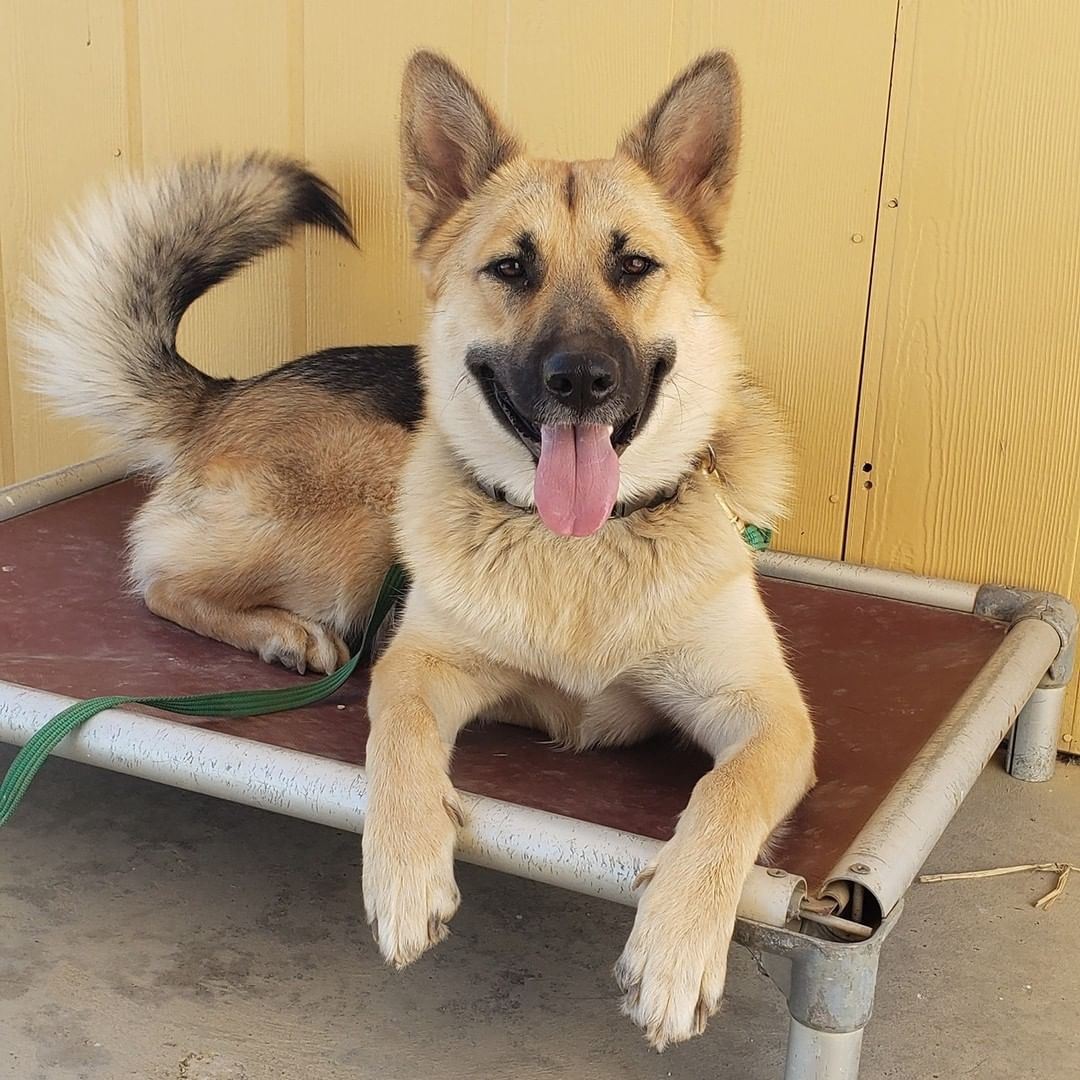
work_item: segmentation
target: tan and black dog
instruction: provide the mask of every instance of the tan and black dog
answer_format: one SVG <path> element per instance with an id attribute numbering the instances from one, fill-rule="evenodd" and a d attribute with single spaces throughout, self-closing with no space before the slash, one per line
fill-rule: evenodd
<path id="1" fill-rule="evenodd" d="M 813 782 L 813 735 L 808 713 L 756 588 L 752 557 L 731 518 L 768 525 L 780 514 L 788 488 L 788 446 L 769 405 L 742 375 L 736 338 L 705 297 L 736 168 L 740 88 L 731 58 L 710 53 L 678 77 L 608 160 L 569 163 L 530 159 L 466 77 L 441 56 L 419 52 L 405 70 L 401 133 L 404 188 L 430 308 L 420 348 L 332 349 L 246 381 L 210 379 L 177 355 L 174 334 L 185 309 L 206 290 L 306 221 L 350 235 L 337 195 L 301 165 L 269 155 L 182 165 L 153 180 L 133 181 L 91 204 L 58 240 L 34 295 L 39 320 L 29 333 L 36 380 L 65 410 L 94 418 L 133 448 L 159 479 L 131 531 L 133 581 L 153 611 L 188 628 L 301 670 L 334 670 L 394 556 L 405 562 L 413 583 L 398 630 L 373 672 L 363 873 L 366 910 L 385 959 L 404 966 L 442 939 L 459 902 L 452 858 L 462 811 L 447 772 L 456 735 L 469 720 L 489 714 L 536 726 L 575 748 L 631 742 L 666 726 L 688 735 L 716 759 L 697 785 L 670 841 L 647 872 L 633 930 L 616 970 L 628 1012 L 658 1048 L 700 1032 L 721 998 L 738 897 L 760 848 Z"/>

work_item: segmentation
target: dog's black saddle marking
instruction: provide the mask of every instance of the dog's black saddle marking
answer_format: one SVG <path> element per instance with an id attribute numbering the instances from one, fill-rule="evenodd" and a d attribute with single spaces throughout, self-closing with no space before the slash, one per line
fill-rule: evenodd
<path id="1" fill-rule="evenodd" d="M 424 394 L 415 346 L 360 346 L 329 348 L 293 361 L 251 382 L 295 381 L 320 388 L 332 394 L 354 398 L 379 416 L 412 430 L 422 417 Z"/>

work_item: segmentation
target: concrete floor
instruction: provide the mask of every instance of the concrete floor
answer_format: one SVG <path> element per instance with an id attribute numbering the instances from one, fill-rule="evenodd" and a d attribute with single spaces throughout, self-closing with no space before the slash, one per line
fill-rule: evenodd
<path id="1" fill-rule="evenodd" d="M 450 941 L 403 974 L 381 966 L 361 919 L 358 837 L 64 762 L 49 761 L 0 844 L 0 1075 L 21 1080 L 338 1080 L 536 1080 L 555 1077 L 589 1080 L 779 1080 L 787 1011 L 782 1000 L 739 948 L 734 949 L 725 1008 L 702 1038 L 657 1056 L 617 1012 L 610 968 L 631 925 L 630 910 L 462 865 L 459 878 L 465 900 Z M 1045 915 L 1030 904 L 1050 886 L 1048 876 L 1027 875 L 993 880 L 914 887 L 901 924 L 885 948 L 877 1011 L 868 1033 L 862 1080 L 1018 1080 L 1080 1077 L 1080 881 Z M 994 764 L 985 774 L 928 863 L 930 870 L 952 870 L 1047 860 L 1080 861 L 1080 766 L 1062 766 L 1051 785 L 1011 783 Z M 0 747 L 0 769 L 12 755 Z"/>

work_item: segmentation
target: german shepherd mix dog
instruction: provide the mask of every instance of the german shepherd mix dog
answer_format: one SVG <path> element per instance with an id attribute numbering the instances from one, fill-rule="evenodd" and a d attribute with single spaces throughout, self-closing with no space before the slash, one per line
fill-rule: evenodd
<path id="1" fill-rule="evenodd" d="M 475 717 L 494 716 L 537 727 L 571 747 L 626 744 L 669 726 L 705 748 L 716 764 L 697 784 L 672 838 L 639 880 L 644 889 L 616 974 L 628 1013 L 658 1049 L 701 1031 L 721 1000 L 729 944 L 743 880 L 766 840 L 813 783 L 813 734 L 807 710 L 755 585 L 753 560 L 732 518 L 769 525 L 781 511 L 788 487 L 788 448 L 767 402 L 743 377 L 736 338 L 705 297 L 735 172 L 740 112 L 737 70 L 727 54 L 708 54 L 682 73 L 607 160 L 569 163 L 531 159 L 461 72 L 437 54 L 413 55 L 403 78 L 401 149 L 407 206 L 430 308 L 421 348 L 332 349 L 244 381 L 210 379 L 177 355 L 174 337 L 183 312 L 198 296 L 305 221 L 351 235 L 337 195 L 301 165 L 269 155 L 182 165 L 156 180 L 128 184 L 88 207 L 47 257 L 31 342 L 37 381 L 66 411 L 92 416 L 136 450 L 159 480 L 131 529 L 132 575 L 150 610 L 185 627 L 302 671 L 336 669 L 394 557 L 404 560 L 413 582 L 398 629 L 372 674 L 363 883 L 367 916 L 385 959 L 401 967 L 444 938 L 459 901 L 452 858 L 463 810 L 447 773 L 456 734 Z"/>

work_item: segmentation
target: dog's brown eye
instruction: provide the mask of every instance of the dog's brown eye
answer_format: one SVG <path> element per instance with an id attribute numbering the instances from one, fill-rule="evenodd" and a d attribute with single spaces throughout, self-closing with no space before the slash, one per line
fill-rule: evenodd
<path id="1" fill-rule="evenodd" d="M 492 273 L 501 280 L 509 282 L 517 282 L 524 278 L 525 271 L 521 262 L 516 259 L 505 259 L 495 262 L 490 268 Z"/>
<path id="2" fill-rule="evenodd" d="M 620 264 L 620 268 L 623 275 L 631 277 L 641 277 L 648 273 L 655 265 L 651 260 L 644 256 L 635 254 L 631 254 L 623 257 Z"/>

